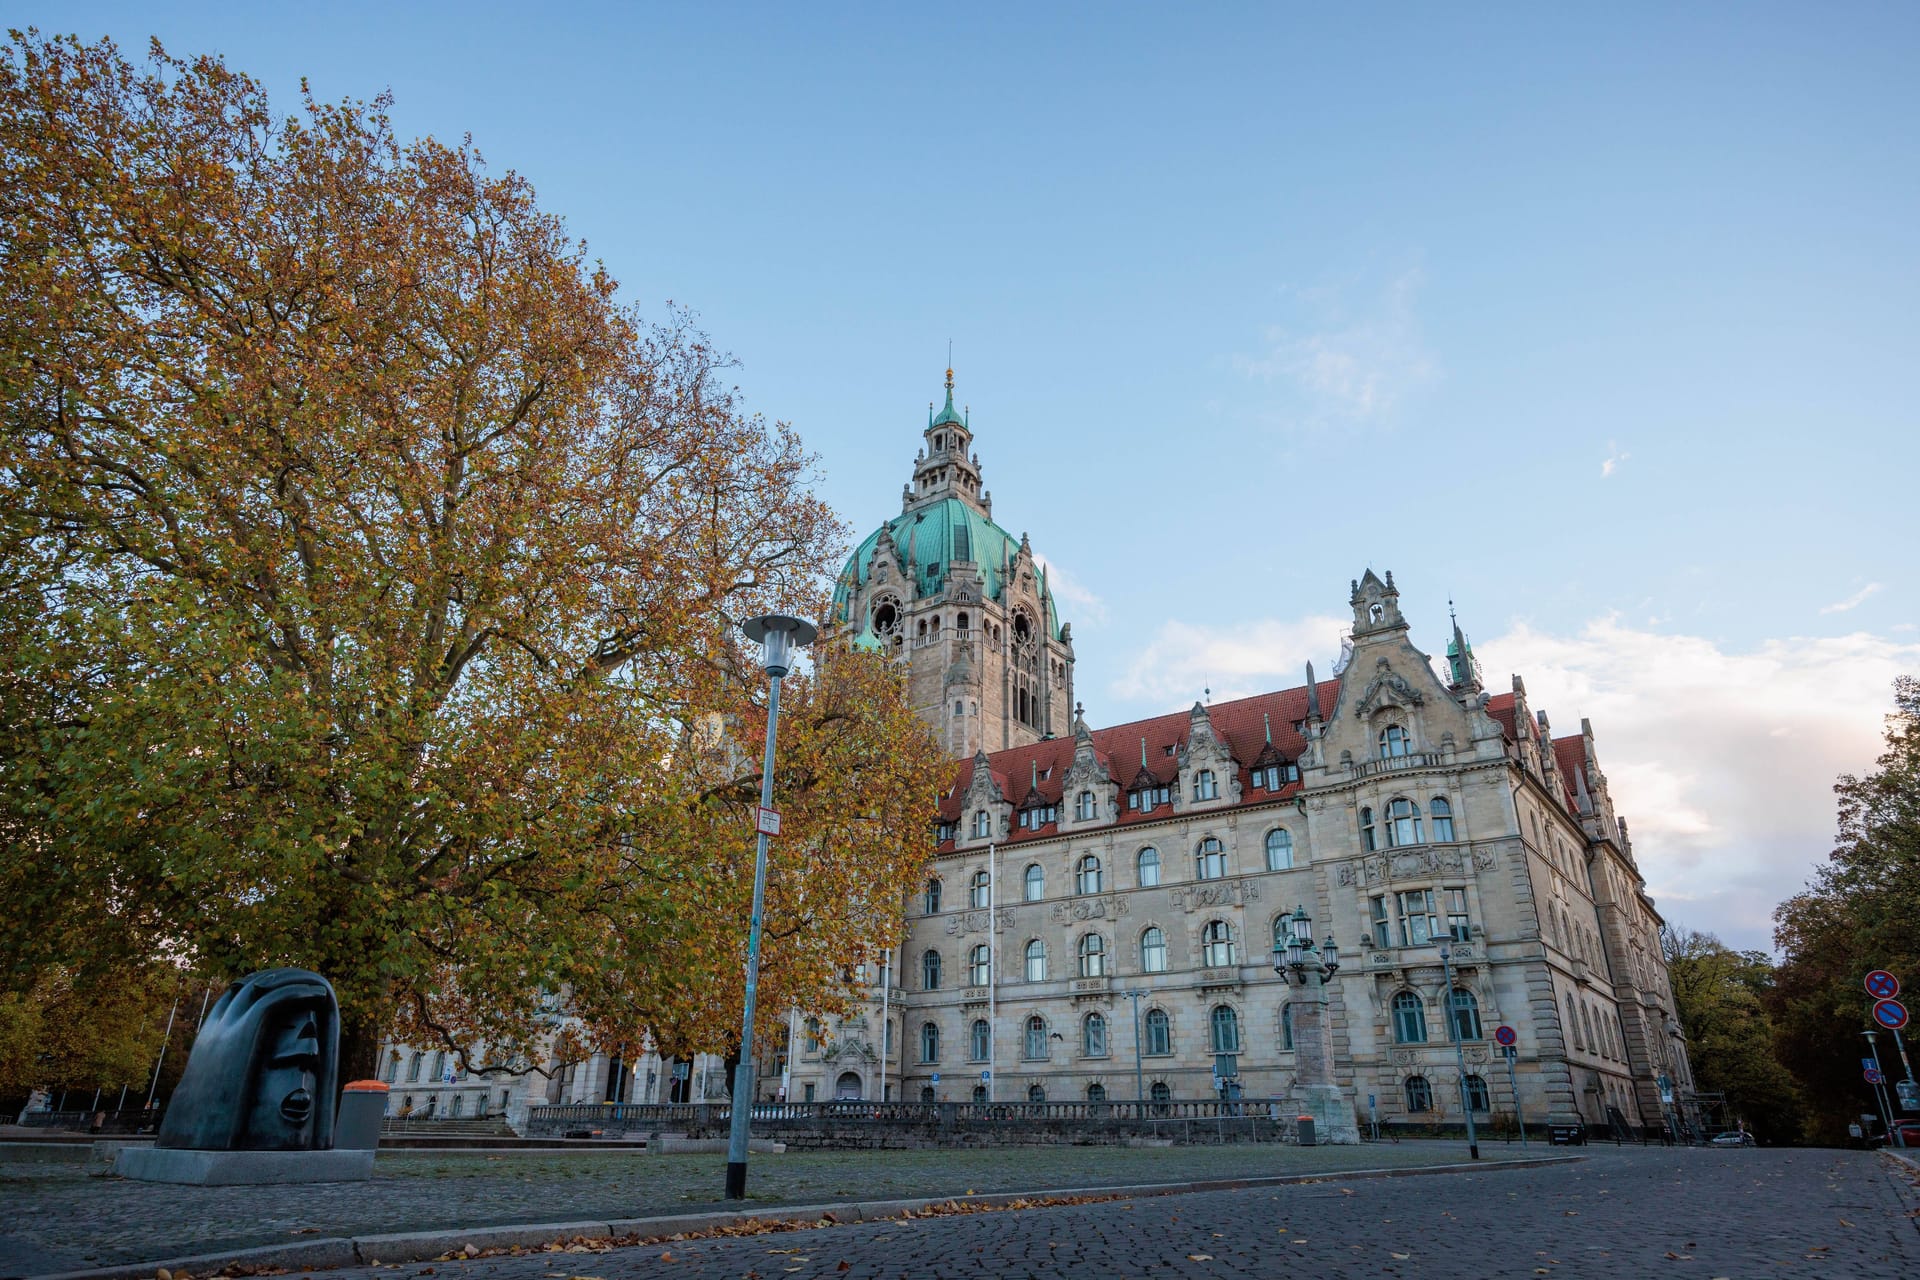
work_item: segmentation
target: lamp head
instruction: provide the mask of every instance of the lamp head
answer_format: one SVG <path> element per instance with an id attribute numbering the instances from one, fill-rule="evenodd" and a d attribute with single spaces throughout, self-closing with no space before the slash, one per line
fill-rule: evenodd
<path id="1" fill-rule="evenodd" d="M 741 626 L 748 639 L 763 646 L 762 668 L 772 677 L 783 677 L 792 669 L 791 649 L 811 645 L 818 632 L 812 624 L 800 618 L 783 615 L 765 615 L 748 620 Z"/>

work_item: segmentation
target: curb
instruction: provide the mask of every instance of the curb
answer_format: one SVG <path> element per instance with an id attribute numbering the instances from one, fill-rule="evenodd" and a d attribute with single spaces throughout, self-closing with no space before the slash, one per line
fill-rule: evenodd
<path id="1" fill-rule="evenodd" d="M 1470 1163 L 1330 1171 L 1252 1177 L 1087 1187 L 1032 1189 L 1014 1192 L 775 1207 L 754 1211 L 729 1211 L 636 1218 L 489 1226 L 312 1239 L 301 1242 L 37 1275 L 29 1280 L 149 1280 L 160 1267 L 201 1278 L 232 1265 L 318 1271 L 363 1265 L 428 1261 L 471 1244 L 479 1248 L 540 1246 L 582 1237 L 667 1236 L 705 1231 L 755 1220 L 771 1223 L 831 1220 L 839 1225 L 896 1219 L 902 1214 L 951 1203 L 997 1208 L 1023 1200 L 1076 1196 L 1128 1199 L 1348 1180 L 1375 1179 L 1537 1168 L 1583 1161 L 1582 1154 Z"/>

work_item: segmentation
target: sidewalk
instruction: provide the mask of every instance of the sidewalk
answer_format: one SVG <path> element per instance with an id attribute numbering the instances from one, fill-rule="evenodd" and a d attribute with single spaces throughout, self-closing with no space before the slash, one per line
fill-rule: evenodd
<path id="1" fill-rule="evenodd" d="M 382 1152 L 371 1181 L 307 1186 L 188 1187 L 85 1176 L 82 1150 L 0 1148 L 0 1195 L 10 1211 L 0 1223 L 0 1276 L 30 1275 L 372 1235 L 563 1222 L 593 1223 L 738 1210 L 767 1215 L 778 1208 L 957 1196 L 1339 1173 L 1362 1169 L 1413 1170 L 1463 1161 L 1463 1143 L 1410 1142 L 1310 1148 L 1270 1145 L 1144 1149 L 1063 1147 L 867 1152 L 813 1152 L 755 1157 L 745 1203 L 722 1200 L 725 1155 L 662 1156 L 643 1152 L 552 1155 L 480 1152 Z M 1538 1145 L 1482 1147 L 1483 1163 L 1568 1153 Z"/>

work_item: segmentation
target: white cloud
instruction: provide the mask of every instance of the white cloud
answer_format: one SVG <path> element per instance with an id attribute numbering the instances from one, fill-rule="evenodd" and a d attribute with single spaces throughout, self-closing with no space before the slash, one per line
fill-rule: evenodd
<path id="1" fill-rule="evenodd" d="M 1100 625 L 1106 623 L 1108 616 L 1107 605 L 1102 597 L 1085 586 L 1050 558 L 1036 553 L 1034 559 L 1046 572 L 1048 586 L 1062 606 L 1062 620 L 1066 622 L 1079 622 L 1083 625 Z"/>
<path id="2" fill-rule="evenodd" d="M 1576 636 L 1556 636 L 1523 626 L 1476 647 L 1493 686 L 1505 689 L 1504 673 L 1519 671 L 1526 681 L 1529 703 L 1553 716 L 1556 736 L 1576 731 L 1582 715 L 1594 723 L 1599 757 L 1618 809 L 1628 822 L 1640 867 L 1667 918 L 1721 933 L 1731 945 L 1770 946 L 1772 908 L 1799 889 L 1830 849 L 1834 826 L 1833 782 L 1838 773 L 1865 770 L 1878 753 L 1894 676 L 1920 668 L 1920 646 L 1866 633 L 1838 637 L 1769 639 L 1749 651 L 1732 651 L 1707 638 L 1654 633 L 1609 617 L 1594 621 Z"/>
<path id="3" fill-rule="evenodd" d="M 1609 455 L 1601 464 L 1601 476 L 1604 480 L 1614 475 L 1620 465 L 1632 457 L 1629 452 L 1620 450 L 1614 442 L 1609 441 L 1608 445 Z"/>
<path id="4" fill-rule="evenodd" d="M 1882 583 L 1871 582 L 1843 600 L 1822 607 L 1819 611 L 1822 615 L 1849 611 L 1857 607 L 1874 594 L 1882 589 Z"/>
<path id="5" fill-rule="evenodd" d="M 1338 653 L 1340 635 L 1351 627 L 1351 619 L 1315 616 L 1293 621 L 1268 619 L 1226 629 L 1168 620 L 1108 690 L 1120 701 L 1145 703 L 1158 710 L 1188 705 L 1210 686 L 1217 701 L 1236 698 L 1268 690 L 1304 684 L 1304 663 L 1312 659 L 1319 679 L 1331 675 L 1332 656 Z"/>
<path id="6" fill-rule="evenodd" d="M 1305 333 L 1282 326 L 1269 327 L 1263 335 L 1269 349 L 1260 356 L 1233 356 L 1233 366 L 1246 376 L 1268 382 L 1282 380 L 1295 386 L 1313 417 L 1364 420 L 1386 416 L 1403 395 L 1437 375 L 1438 364 L 1424 342 L 1413 304 L 1421 279 L 1419 270 L 1405 271 L 1388 285 L 1383 301 L 1369 314 L 1357 317 L 1345 315 L 1330 291 L 1302 296 L 1320 310 L 1319 325 Z"/>
<path id="7" fill-rule="evenodd" d="M 1719 933 L 1733 946 L 1770 947 L 1772 909 L 1802 886 L 1830 848 L 1834 823 L 1833 783 L 1838 773 L 1864 771 L 1878 754 L 1894 676 L 1920 670 L 1920 643 L 1864 633 L 1838 637 L 1774 639 L 1740 652 L 1703 637 L 1663 634 L 1609 615 L 1568 636 L 1522 626 L 1475 645 L 1492 691 L 1504 692 L 1513 671 L 1524 676 L 1532 708 L 1548 711 L 1556 737 L 1578 732 L 1581 717 L 1590 718 L 1616 807 L 1629 823 L 1638 863 L 1666 917 Z M 1210 682 L 1217 700 L 1302 683 L 1308 658 L 1326 676 L 1347 620 L 1312 616 L 1217 627 L 1169 619 L 1108 691 L 1118 701 L 1139 703 L 1148 712 L 1186 705 Z"/>

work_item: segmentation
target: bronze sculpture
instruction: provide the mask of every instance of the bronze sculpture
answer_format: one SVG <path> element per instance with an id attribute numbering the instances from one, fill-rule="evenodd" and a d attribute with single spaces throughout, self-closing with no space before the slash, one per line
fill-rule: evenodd
<path id="1" fill-rule="evenodd" d="M 338 1003 L 329 981 L 314 972 L 296 968 L 278 968 L 253 973 L 230 986 L 216 1003 L 197 1036 L 185 1072 L 160 1127 L 156 1147 L 214 1151 L 321 1151 L 333 1148 L 339 1031 Z"/>

